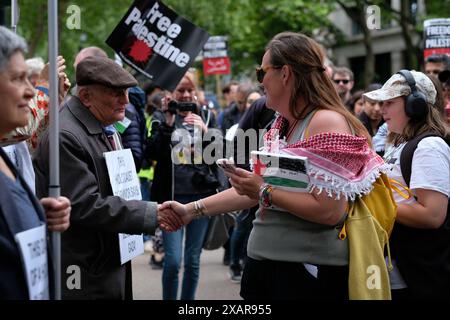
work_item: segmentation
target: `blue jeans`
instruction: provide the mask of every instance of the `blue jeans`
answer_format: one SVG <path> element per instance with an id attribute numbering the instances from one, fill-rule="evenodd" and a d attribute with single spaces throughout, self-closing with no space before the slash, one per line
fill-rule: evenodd
<path id="1" fill-rule="evenodd" d="M 139 178 L 140 180 L 140 186 L 142 198 L 142 200 L 146 201 L 150 201 L 150 193 L 151 181 L 145 178 Z"/>
<path id="2" fill-rule="evenodd" d="M 142 200 L 146 201 L 150 201 L 150 182 L 148 179 L 140 177 L 140 186 L 142 198 Z M 144 233 L 143 236 L 143 238 L 144 242 L 150 240 L 151 238 L 149 235 Z"/>
<path id="3" fill-rule="evenodd" d="M 250 209 L 246 209 L 237 215 L 236 220 L 235 226 L 231 235 L 230 242 L 230 267 L 235 268 L 240 266 L 239 261 L 241 258 L 246 259 L 247 255 L 246 253 L 247 241 L 253 225 L 252 223 L 254 215 L 250 211 Z"/>
<path id="4" fill-rule="evenodd" d="M 184 271 L 181 294 L 181 300 L 194 300 L 199 278 L 200 261 L 200 257 L 204 240 L 208 226 L 209 218 L 202 218 L 200 219 L 192 220 L 187 226 L 175 232 L 163 232 L 163 242 L 165 254 L 164 258 L 162 278 L 163 300 L 176 300 L 178 295 L 178 285 L 179 281 L 178 276 L 181 264 L 184 231 L 186 231 L 184 250 Z M 204 198 L 212 194 L 198 194 L 194 195 L 175 195 L 175 200 L 184 204 Z"/>

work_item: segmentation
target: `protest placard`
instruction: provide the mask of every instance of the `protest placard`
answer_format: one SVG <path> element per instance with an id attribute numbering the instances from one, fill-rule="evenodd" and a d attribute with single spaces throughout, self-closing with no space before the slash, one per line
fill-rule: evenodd
<path id="1" fill-rule="evenodd" d="M 142 198 L 139 181 L 136 172 L 134 161 L 130 149 L 123 149 L 104 153 L 113 194 L 127 200 L 141 200 Z M 142 235 L 132 235 L 120 233 L 119 236 L 119 242 L 121 265 L 144 252 L 143 237 Z"/>
<path id="2" fill-rule="evenodd" d="M 151 0 L 136 0 L 105 42 L 115 50 L 122 60 L 150 79 L 157 85 L 172 92 L 178 83 L 191 65 L 209 37 L 208 33 L 179 15 L 159 1 Z"/>
<path id="3" fill-rule="evenodd" d="M 15 239 L 18 245 L 25 273 L 29 296 L 30 300 L 49 300 L 49 286 L 47 256 L 46 226 L 44 224 L 38 227 L 15 234 Z"/>
<path id="4" fill-rule="evenodd" d="M 424 59 L 431 55 L 438 54 L 446 54 L 450 55 L 450 18 L 440 18 L 436 19 L 429 19 L 424 21 Z"/>

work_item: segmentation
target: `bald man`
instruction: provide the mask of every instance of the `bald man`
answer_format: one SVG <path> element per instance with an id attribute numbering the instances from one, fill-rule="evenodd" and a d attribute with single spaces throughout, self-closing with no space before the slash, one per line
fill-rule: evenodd
<path id="1" fill-rule="evenodd" d="M 95 46 L 90 46 L 92 47 L 88 47 L 81 49 L 75 58 L 74 66 L 75 70 L 79 62 L 86 58 L 91 56 L 102 57 L 107 58 L 108 57 L 106 53 L 103 49 L 100 48 Z"/>

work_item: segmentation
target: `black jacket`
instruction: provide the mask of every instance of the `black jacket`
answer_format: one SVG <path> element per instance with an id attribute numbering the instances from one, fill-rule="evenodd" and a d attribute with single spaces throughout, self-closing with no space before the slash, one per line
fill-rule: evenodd
<path id="1" fill-rule="evenodd" d="M 358 118 L 365 127 L 369 133 L 372 137 L 376 134 L 379 128 L 384 122 L 384 121 L 385 120 L 381 119 L 377 126 L 377 130 L 374 132 L 372 132 L 371 121 L 371 120 L 364 111 L 358 116 Z"/>
<path id="2" fill-rule="evenodd" d="M 221 128 L 225 135 L 226 131 L 227 130 L 235 124 L 239 122 L 244 113 L 245 112 L 240 112 L 236 103 L 232 103 L 227 110 L 224 111 L 224 114 Z"/>
<path id="3" fill-rule="evenodd" d="M 126 116 L 131 122 L 124 132 L 121 135 L 123 147 L 131 149 L 137 172 L 139 172 L 142 164 L 144 153 L 144 143 L 146 135 L 146 130 L 145 117 L 143 112 L 146 102 L 145 92 L 141 89 L 137 87 L 129 89 L 129 94 L 130 104 L 127 105 L 126 110 Z"/>
<path id="4" fill-rule="evenodd" d="M 120 260 L 118 233 L 139 234 L 145 232 L 152 235 L 157 226 L 156 214 L 157 210 L 155 203 L 133 200 L 126 200 L 113 194 L 106 164 L 103 152 L 114 151 L 104 132 L 101 124 L 77 97 L 72 97 L 60 111 L 60 150 L 61 194 L 69 198 L 71 202 L 70 228 L 61 234 L 62 292 L 63 299 L 123 299 L 131 297 L 131 284 L 128 277 L 130 273 L 126 269 L 129 264 L 121 265 Z M 40 197 L 47 196 L 49 181 L 49 157 L 48 153 L 49 143 L 48 131 L 43 135 L 33 161 L 36 175 L 36 192 Z M 66 272 L 71 265 L 79 266 L 81 274 L 81 289 L 70 289 L 66 285 L 68 279 L 70 284 L 71 273 Z"/>
<path id="5" fill-rule="evenodd" d="M 152 133 L 150 137 L 147 141 L 145 158 L 155 160 L 157 161 L 155 168 L 153 181 L 151 189 L 151 200 L 160 203 L 169 200 L 173 200 L 174 193 L 173 190 L 173 165 L 171 155 L 171 137 L 175 128 L 169 126 L 165 123 L 153 122 L 152 129 Z M 211 118 L 208 127 L 211 128 L 216 128 L 216 122 L 213 113 L 209 111 L 202 112 L 204 120 L 209 112 Z M 205 142 L 204 147 L 209 143 Z M 191 193 L 196 193 L 193 189 Z"/>
<path id="6" fill-rule="evenodd" d="M 247 110 L 244 114 L 239 122 L 239 129 L 245 130 L 251 129 L 259 131 L 261 129 L 269 129 L 275 117 L 275 112 L 267 107 L 265 103 L 267 98 L 264 96 L 254 102 Z M 246 170 L 250 170 L 249 160 L 250 152 L 254 150 L 250 148 L 249 144 L 245 146 L 244 152 L 239 153 L 242 149 L 237 148 L 236 138 L 234 144 L 234 157 L 235 163 Z M 259 145 L 261 138 L 260 136 L 258 140 L 258 145 L 256 150 L 258 149 L 263 145 Z"/>

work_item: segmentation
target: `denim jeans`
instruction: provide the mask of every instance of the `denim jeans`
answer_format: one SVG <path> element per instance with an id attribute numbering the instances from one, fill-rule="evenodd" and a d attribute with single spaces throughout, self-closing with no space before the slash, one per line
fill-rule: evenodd
<path id="1" fill-rule="evenodd" d="M 200 264 L 200 257 L 204 240 L 208 226 L 209 218 L 203 218 L 192 220 L 187 226 L 175 232 L 163 232 L 163 242 L 165 254 L 163 266 L 162 280 L 163 296 L 163 300 L 176 300 L 178 296 L 179 272 L 181 264 L 184 231 L 186 233 L 184 247 L 184 270 L 181 294 L 181 300 L 194 300 L 199 278 Z M 175 195 L 175 200 L 183 204 L 198 200 L 212 194 L 197 194 L 193 195 Z"/>
<path id="2" fill-rule="evenodd" d="M 144 178 L 139 178 L 140 180 L 140 188 L 141 190 L 142 200 L 146 201 L 150 201 L 150 182 L 148 179 Z M 143 236 L 143 238 L 144 242 L 150 240 L 151 238 L 149 235 L 144 233 Z"/>
<path id="3" fill-rule="evenodd" d="M 146 201 L 150 201 L 150 193 L 151 181 L 145 178 L 139 178 L 140 180 L 140 186 L 142 198 L 142 200 Z"/>
<path id="4" fill-rule="evenodd" d="M 239 267 L 239 261 L 241 258 L 245 260 L 247 255 L 246 247 L 248 238 L 253 225 L 252 222 L 253 222 L 254 214 L 250 212 L 250 209 L 246 209 L 237 215 L 236 219 L 236 223 L 231 236 L 230 241 L 230 267 Z"/>

